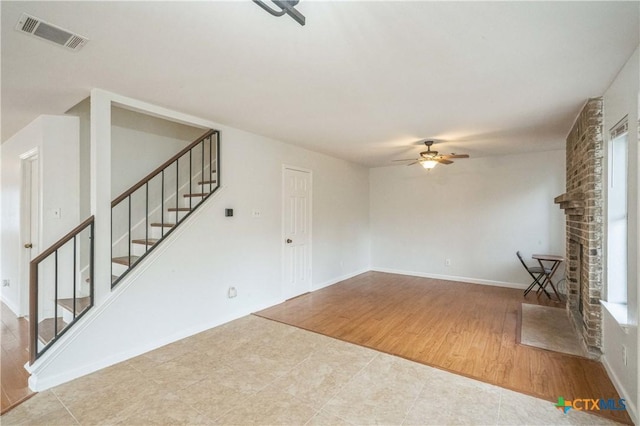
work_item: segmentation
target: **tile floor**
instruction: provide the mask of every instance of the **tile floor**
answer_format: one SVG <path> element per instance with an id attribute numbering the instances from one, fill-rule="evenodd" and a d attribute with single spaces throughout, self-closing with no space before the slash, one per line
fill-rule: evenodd
<path id="1" fill-rule="evenodd" d="M 83 425 L 108 424 L 137 425 L 160 424 L 194 424 L 344 425 L 355 424 L 423 425 L 436 424 L 615 424 L 605 419 L 573 410 L 565 415 L 548 402 L 423 365 L 254 316 L 248 316 L 38 394 L 0 418 L 2 425 L 26 424 Z"/>

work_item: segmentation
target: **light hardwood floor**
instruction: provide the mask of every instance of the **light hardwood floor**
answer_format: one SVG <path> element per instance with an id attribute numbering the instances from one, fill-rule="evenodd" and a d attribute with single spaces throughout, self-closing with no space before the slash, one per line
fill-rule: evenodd
<path id="1" fill-rule="evenodd" d="M 556 401 L 561 396 L 568 400 L 576 398 L 620 398 L 600 362 L 583 358 L 522 345 L 516 342 L 518 308 L 522 302 L 555 305 L 543 296 L 538 300 L 534 293 L 525 298 L 520 290 L 374 272 L 368 272 L 324 289 L 296 298 L 258 313 L 262 317 L 274 320 L 415 361 L 551 401 Z M 625 411 L 603 411 L 598 414 L 628 423 L 630 419 Z"/>
<path id="2" fill-rule="evenodd" d="M 0 376 L 1 388 L 0 413 L 4 413 L 12 407 L 27 398 L 33 395 L 28 387 L 27 383 L 29 375 L 24 368 L 24 364 L 28 362 L 29 356 L 28 349 L 28 337 L 29 333 L 27 320 L 23 318 L 17 318 L 3 302 L 1 305 L 1 330 L 0 335 L 2 355 L 0 359 Z"/>

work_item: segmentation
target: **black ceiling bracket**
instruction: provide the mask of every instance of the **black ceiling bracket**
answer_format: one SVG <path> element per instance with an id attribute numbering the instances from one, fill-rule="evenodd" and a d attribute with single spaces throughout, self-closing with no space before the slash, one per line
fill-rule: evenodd
<path id="1" fill-rule="evenodd" d="M 273 3 L 278 6 L 282 10 L 275 10 L 267 5 L 261 0 L 251 0 L 258 5 L 263 9 L 272 15 L 278 17 L 287 14 L 294 19 L 298 23 L 303 26 L 305 25 L 306 18 L 299 12 L 294 8 L 299 2 L 299 0 L 272 0 Z"/>

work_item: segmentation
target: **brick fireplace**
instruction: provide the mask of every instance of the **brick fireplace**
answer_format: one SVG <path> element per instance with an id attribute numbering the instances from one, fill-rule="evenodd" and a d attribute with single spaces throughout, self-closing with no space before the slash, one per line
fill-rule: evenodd
<path id="1" fill-rule="evenodd" d="M 592 355 L 600 355 L 602 346 L 601 300 L 603 288 L 603 248 L 604 210 L 603 171 L 604 143 L 602 131 L 603 117 L 603 98 L 595 98 L 588 101 L 576 121 L 566 140 L 566 193 L 556 197 L 555 201 L 566 213 L 566 236 L 567 258 L 566 272 L 567 292 L 567 308 L 576 328 L 580 333 L 586 347 Z"/>

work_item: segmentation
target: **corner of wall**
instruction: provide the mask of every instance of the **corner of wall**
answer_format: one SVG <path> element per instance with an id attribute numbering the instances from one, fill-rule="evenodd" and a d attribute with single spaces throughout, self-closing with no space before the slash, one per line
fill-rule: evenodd
<path id="1" fill-rule="evenodd" d="M 615 387 L 621 398 L 625 400 L 625 406 L 627 407 L 627 411 L 633 423 L 637 425 L 639 420 L 635 400 L 624 387 L 622 382 L 616 373 L 615 369 L 613 368 L 605 353 L 601 358 L 601 361 L 608 375 Z"/>

